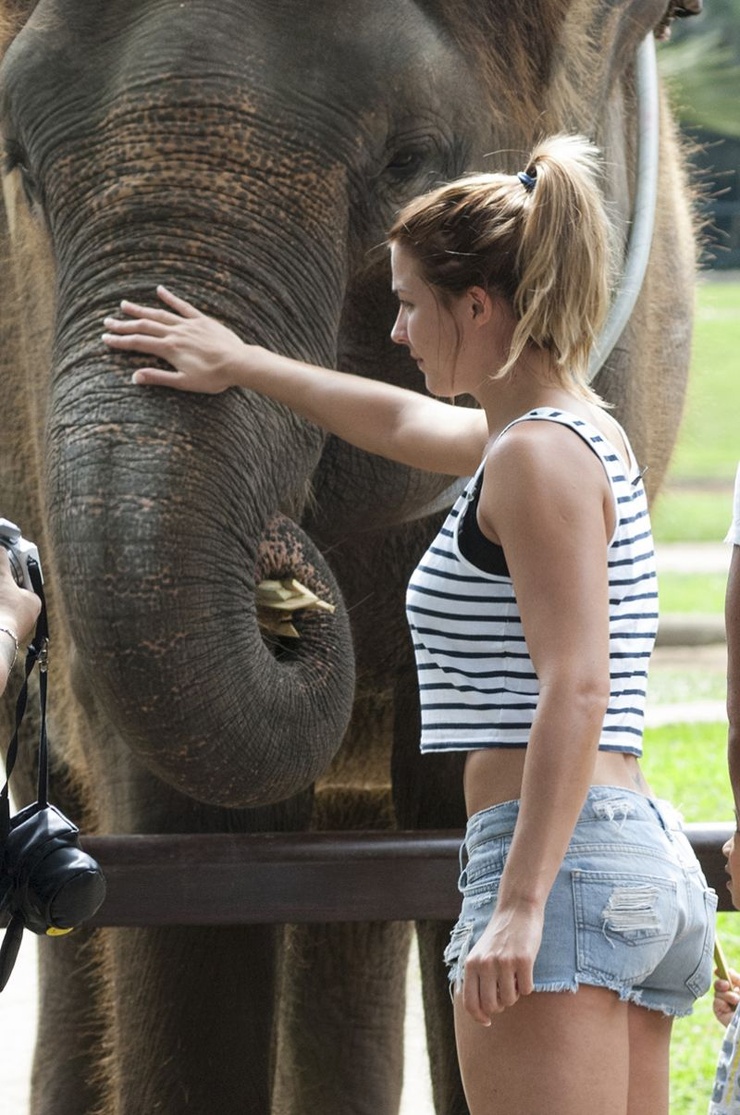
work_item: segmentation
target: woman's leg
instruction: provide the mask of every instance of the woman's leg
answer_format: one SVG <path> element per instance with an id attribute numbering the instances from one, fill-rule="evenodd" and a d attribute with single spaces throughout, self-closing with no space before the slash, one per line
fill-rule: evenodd
<path id="1" fill-rule="evenodd" d="M 630 1070 L 628 1115 L 669 1115 L 669 1049 L 673 1019 L 658 1011 L 630 1004 L 628 1014 L 629 1022 Z"/>
<path id="2" fill-rule="evenodd" d="M 458 1054 L 470 1115 L 644 1115 L 665 1115 L 668 1106 L 627 1106 L 631 1095 L 630 1054 L 631 1031 L 629 1005 L 608 989 L 584 985 L 576 992 L 535 992 L 493 1017 L 491 1027 L 480 1027 L 465 1011 L 459 993 L 455 997 L 455 1013 Z M 652 1082 L 651 1095 L 657 1095 L 657 1082 Z"/>

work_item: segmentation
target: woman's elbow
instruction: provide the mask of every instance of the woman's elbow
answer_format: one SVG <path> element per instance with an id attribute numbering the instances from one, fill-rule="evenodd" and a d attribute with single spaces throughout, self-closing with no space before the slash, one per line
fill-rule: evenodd
<path id="1" fill-rule="evenodd" d="M 598 672 L 569 674 L 555 679 L 550 683 L 541 686 L 541 693 L 549 690 L 559 708 L 568 710 L 570 716 L 583 722 L 592 723 L 600 726 L 608 708 L 611 692 L 609 675 Z"/>

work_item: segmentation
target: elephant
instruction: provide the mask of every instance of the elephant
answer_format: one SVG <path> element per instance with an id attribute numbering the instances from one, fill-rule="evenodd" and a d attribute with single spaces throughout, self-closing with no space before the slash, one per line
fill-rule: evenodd
<path id="1" fill-rule="evenodd" d="M 358 451 L 249 391 L 204 398 L 131 386 L 132 359 L 103 350 L 101 324 L 124 297 L 146 302 L 161 281 L 249 339 L 299 358 L 422 390 L 418 370 L 388 338 L 394 313 L 384 232 L 403 203 L 434 183 L 471 171 L 521 168 L 535 138 L 564 129 L 589 134 L 605 154 L 604 191 L 613 216 L 615 263 L 623 256 L 636 184 L 635 51 L 645 37 L 698 8 L 698 0 L 316 0 L 186 0 L 86 0 L 0 0 L 0 117 L 5 153 L 0 229 L 1 367 L 5 419 L 0 455 L 1 510 L 38 543 L 43 556 L 53 642 L 50 669 L 52 799 L 89 832 L 128 834 L 458 828 L 465 822 L 458 755 L 419 758 L 416 684 L 402 604 L 407 577 L 440 523 L 452 478 L 413 471 Z M 255 1115 L 392 1115 L 399 1109 L 408 924 L 85 930 L 40 945 L 40 1023 L 33 1073 L 32 1115 L 251 1112 Z M 689 183 L 674 123 L 661 93 L 659 202 L 653 242 L 639 300 L 595 385 L 627 428 L 654 494 L 666 469 L 681 417 L 690 345 L 695 239 Z M 417 932 L 437 1115 L 465 1113 L 441 953 L 449 926 L 420 922 Z M 276 635 L 262 625 L 256 586 L 293 577 L 333 609 L 296 612 L 297 637 Z M 32 772 L 25 767 L 21 789 L 32 795 Z"/>

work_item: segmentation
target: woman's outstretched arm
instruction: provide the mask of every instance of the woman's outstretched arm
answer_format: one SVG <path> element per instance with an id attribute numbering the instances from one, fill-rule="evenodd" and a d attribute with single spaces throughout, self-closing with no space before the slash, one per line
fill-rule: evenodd
<path id="1" fill-rule="evenodd" d="M 332 433 L 366 451 L 425 470 L 460 476 L 472 473 L 480 462 L 488 434 L 484 412 L 467 408 L 453 408 L 440 401 L 387 383 L 307 364 L 241 341 L 232 331 L 160 285 L 156 291 L 167 309 L 122 302 L 123 318 L 106 317 L 103 341 L 113 350 L 152 355 L 171 364 L 171 370 L 142 365 L 133 373 L 133 383 L 144 386 L 168 387 L 190 392 L 219 393 L 231 387 L 247 388 L 266 395 Z"/>

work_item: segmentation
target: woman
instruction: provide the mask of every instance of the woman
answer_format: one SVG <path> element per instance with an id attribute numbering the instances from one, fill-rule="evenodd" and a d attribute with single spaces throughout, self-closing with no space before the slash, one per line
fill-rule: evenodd
<path id="1" fill-rule="evenodd" d="M 670 805 L 654 801 L 639 769 L 647 666 L 657 624 L 657 594 L 647 507 L 641 477 L 625 435 L 587 385 L 587 360 L 608 304 L 608 222 L 598 189 L 596 151 L 580 137 L 560 136 L 538 146 L 525 173 L 471 177 L 440 188 L 408 205 L 389 232 L 393 284 L 400 306 L 391 338 L 409 349 L 433 397 L 472 395 L 481 410 L 459 408 L 385 384 L 297 362 L 251 346 L 162 287 L 158 292 L 166 310 L 122 303 L 123 319 L 106 318 L 105 342 L 113 349 L 154 354 L 175 369 L 138 368 L 134 383 L 214 393 L 235 385 L 261 391 L 362 449 L 420 468 L 474 478 L 412 577 L 407 602 L 420 679 L 423 750 L 464 749 L 468 829 L 464 846 L 463 908 L 446 954 L 453 984 L 458 1052 L 471 1115 L 523 1115 L 659 1115 L 668 1111 L 668 1050 L 672 1016 L 690 1012 L 692 999 L 710 986 L 712 897 Z"/>

